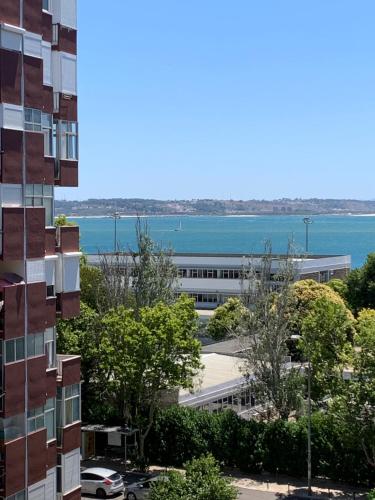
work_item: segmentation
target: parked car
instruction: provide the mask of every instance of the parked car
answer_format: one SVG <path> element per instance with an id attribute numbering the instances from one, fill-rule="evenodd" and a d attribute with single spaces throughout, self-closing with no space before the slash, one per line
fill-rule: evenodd
<path id="1" fill-rule="evenodd" d="M 120 474 L 113 470 L 102 468 L 86 468 L 81 474 L 81 479 L 82 493 L 95 495 L 100 498 L 105 498 L 108 496 L 116 494 L 124 491 L 124 485 L 123 480 Z"/>
<path id="2" fill-rule="evenodd" d="M 145 500 L 149 498 L 151 488 L 156 481 L 167 480 L 167 476 L 160 475 L 154 477 L 137 482 L 126 486 L 125 491 L 125 495 L 126 500 Z"/>

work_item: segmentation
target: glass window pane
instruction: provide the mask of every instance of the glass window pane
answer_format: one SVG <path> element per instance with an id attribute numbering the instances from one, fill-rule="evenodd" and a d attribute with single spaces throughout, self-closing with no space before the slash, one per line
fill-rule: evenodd
<path id="1" fill-rule="evenodd" d="M 34 356 L 35 354 L 35 336 L 33 335 L 28 335 L 27 340 L 27 353 L 29 357 Z"/>
<path id="2" fill-rule="evenodd" d="M 25 121 L 27 122 L 31 122 L 32 120 L 32 110 L 29 108 L 25 108 Z"/>
<path id="3" fill-rule="evenodd" d="M 45 209 L 45 220 L 46 226 L 53 226 L 53 199 L 51 198 L 44 198 L 43 201 L 43 205 Z"/>
<path id="4" fill-rule="evenodd" d="M 33 206 L 43 206 L 43 198 L 34 198 L 33 201 Z"/>
<path id="5" fill-rule="evenodd" d="M 49 185 L 44 185 L 43 188 L 43 195 L 46 196 L 53 196 L 53 186 Z"/>
<path id="6" fill-rule="evenodd" d="M 29 434 L 30 432 L 34 432 L 36 429 L 35 419 L 33 418 L 29 420 L 28 421 L 28 430 Z"/>
<path id="7" fill-rule="evenodd" d="M 40 429 L 40 428 L 44 427 L 44 415 L 41 415 L 36 418 L 36 429 Z"/>
<path id="8" fill-rule="evenodd" d="M 33 192 L 34 188 L 33 184 L 27 184 L 26 187 L 25 194 L 29 196 L 33 196 Z"/>
<path id="9" fill-rule="evenodd" d="M 6 363 L 12 362 L 15 361 L 15 345 L 14 340 L 9 340 L 11 341 L 6 341 Z"/>
<path id="10" fill-rule="evenodd" d="M 19 360 L 24 358 L 25 357 L 24 343 L 24 339 L 22 338 L 20 338 L 16 340 L 16 359 Z"/>
<path id="11" fill-rule="evenodd" d="M 73 384 L 71 387 L 72 395 L 79 395 L 79 388 L 80 388 L 79 384 Z"/>
<path id="12" fill-rule="evenodd" d="M 41 184 L 35 184 L 34 187 L 34 196 L 42 196 L 43 194 L 43 185 Z"/>
<path id="13" fill-rule="evenodd" d="M 65 399 L 67 399 L 71 397 L 72 397 L 72 386 L 66 386 L 65 389 Z"/>
<path id="14" fill-rule="evenodd" d="M 50 410 L 55 408 L 55 400 L 54 398 L 51 398 L 47 399 L 45 406 L 45 411 Z"/>
<path id="15" fill-rule="evenodd" d="M 45 425 L 47 429 L 47 439 L 49 440 L 54 438 L 55 436 L 54 414 L 54 411 L 50 411 L 45 414 Z"/>
<path id="16" fill-rule="evenodd" d="M 43 113 L 42 116 L 42 124 L 44 128 L 51 128 L 52 126 L 52 118 L 50 114 Z"/>
<path id="17" fill-rule="evenodd" d="M 72 423 L 73 421 L 72 416 L 73 418 L 73 400 L 71 399 L 65 401 L 65 409 L 66 413 L 65 418 L 65 425 L 68 425 Z"/>
<path id="18" fill-rule="evenodd" d="M 35 337 L 35 355 L 39 355 L 44 354 L 44 334 L 42 333 L 40 334 L 36 334 Z"/>
<path id="19" fill-rule="evenodd" d="M 34 109 L 32 111 L 33 120 L 34 124 L 41 124 L 41 122 L 42 114 L 40 110 Z"/>
<path id="20" fill-rule="evenodd" d="M 45 342 L 46 342 L 54 340 L 54 330 L 53 328 L 49 328 L 45 330 L 44 334 Z"/>
<path id="21" fill-rule="evenodd" d="M 81 398 L 77 397 L 73 399 L 73 422 L 75 421 L 79 421 L 80 419 L 80 399 Z"/>

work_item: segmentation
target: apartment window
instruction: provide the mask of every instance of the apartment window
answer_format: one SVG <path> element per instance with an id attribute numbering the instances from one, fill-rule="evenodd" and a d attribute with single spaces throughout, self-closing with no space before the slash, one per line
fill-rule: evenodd
<path id="1" fill-rule="evenodd" d="M 43 113 L 39 110 L 31 108 L 25 108 L 25 129 L 30 131 L 43 133 L 44 137 L 44 156 L 55 156 L 55 138 L 54 127 L 52 118 L 52 114 Z"/>
<path id="2" fill-rule="evenodd" d="M 78 124 L 75 122 L 64 121 L 60 121 L 59 124 L 60 146 L 60 159 L 71 160 L 78 160 Z"/>
<path id="3" fill-rule="evenodd" d="M 45 426 L 44 415 L 44 407 L 42 406 L 28 411 L 27 415 L 27 419 L 28 433 L 34 432 L 44 427 Z"/>
<path id="4" fill-rule="evenodd" d="M 43 0 L 42 7 L 42 9 L 49 12 L 50 10 L 50 0 Z"/>
<path id="5" fill-rule="evenodd" d="M 54 368 L 56 365 L 56 342 L 55 329 L 53 328 L 48 328 L 45 332 L 44 336 L 45 350 L 46 355 L 47 359 L 47 367 L 50 368 Z"/>
<path id="6" fill-rule="evenodd" d="M 38 333 L 36 334 L 32 334 L 28 335 L 27 340 L 27 351 L 28 357 L 32 357 L 42 355 L 44 354 L 44 333 Z"/>
<path id="7" fill-rule="evenodd" d="M 8 340 L 5 343 L 5 363 L 10 363 L 21 360 L 25 358 L 25 350 L 24 337 Z"/>
<path id="8" fill-rule="evenodd" d="M 41 132 L 42 130 L 42 113 L 40 110 L 29 108 L 25 108 L 25 129 L 31 131 Z"/>
<path id="9" fill-rule="evenodd" d="M 8 418 L 0 419 L 0 440 L 5 442 L 14 440 L 25 435 L 25 415 L 23 412 L 22 414 L 16 415 Z"/>
<path id="10" fill-rule="evenodd" d="M 56 435 L 56 402 L 55 398 L 49 398 L 46 402 L 44 409 L 44 413 L 45 425 L 47 429 L 47 441 L 55 439 Z"/>
<path id="11" fill-rule="evenodd" d="M 27 184 L 25 192 L 25 205 L 28 207 L 45 207 L 46 226 L 53 226 L 53 186 L 49 185 L 35 184 Z"/>
<path id="12" fill-rule="evenodd" d="M 80 399 L 80 384 L 72 384 L 72 385 L 57 389 L 57 425 L 61 428 L 76 422 L 80 421 L 80 410 L 81 404 Z"/>
<path id="13" fill-rule="evenodd" d="M 198 278 L 198 270 L 196 269 L 191 269 L 190 274 L 191 278 Z"/>

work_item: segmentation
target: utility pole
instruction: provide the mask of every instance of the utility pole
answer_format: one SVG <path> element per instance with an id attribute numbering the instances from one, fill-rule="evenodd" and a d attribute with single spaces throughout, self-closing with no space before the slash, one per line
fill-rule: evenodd
<path id="1" fill-rule="evenodd" d="M 120 215 L 119 212 L 116 211 L 112 216 L 114 219 L 114 253 L 117 253 L 118 249 L 117 238 L 117 219 L 120 219 Z"/>
<path id="2" fill-rule="evenodd" d="M 306 255 L 309 251 L 309 224 L 310 226 L 313 222 L 311 218 L 309 217 L 302 218 L 305 225 L 306 230 L 306 234 L 305 249 Z"/>

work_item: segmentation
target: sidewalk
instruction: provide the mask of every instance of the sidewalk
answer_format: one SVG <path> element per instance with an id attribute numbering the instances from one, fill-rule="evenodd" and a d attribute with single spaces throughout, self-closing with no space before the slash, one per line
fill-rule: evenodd
<path id="1" fill-rule="evenodd" d="M 246 489 L 272 493 L 282 496 L 291 495 L 306 496 L 306 480 L 291 477 L 283 475 L 261 474 L 245 474 L 236 469 L 225 469 L 224 472 L 227 477 L 231 479 L 233 483 L 236 487 Z M 321 498 L 334 498 L 338 500 L 364 500 L 367 496 L 367 490 L 364 488 L 360 488 L 324 479 L 314 479 L 312 484 L 314 497 Z M 103 467 L 113 469 L 123 474 L 125 470 L 123 459 L 113 459 L 102 457 L 98 457 L 91 460 L 86 460 L 81 463 L 82 467 Z M 149 469 L 150 474 L 164 472 L 168 470 L 183 470 L 174 468 L 167 468 L 159 466 L 151 466 Z M 129 469 L 127 471 L 130 477 L 140 479 L 148 475 Z"/>

